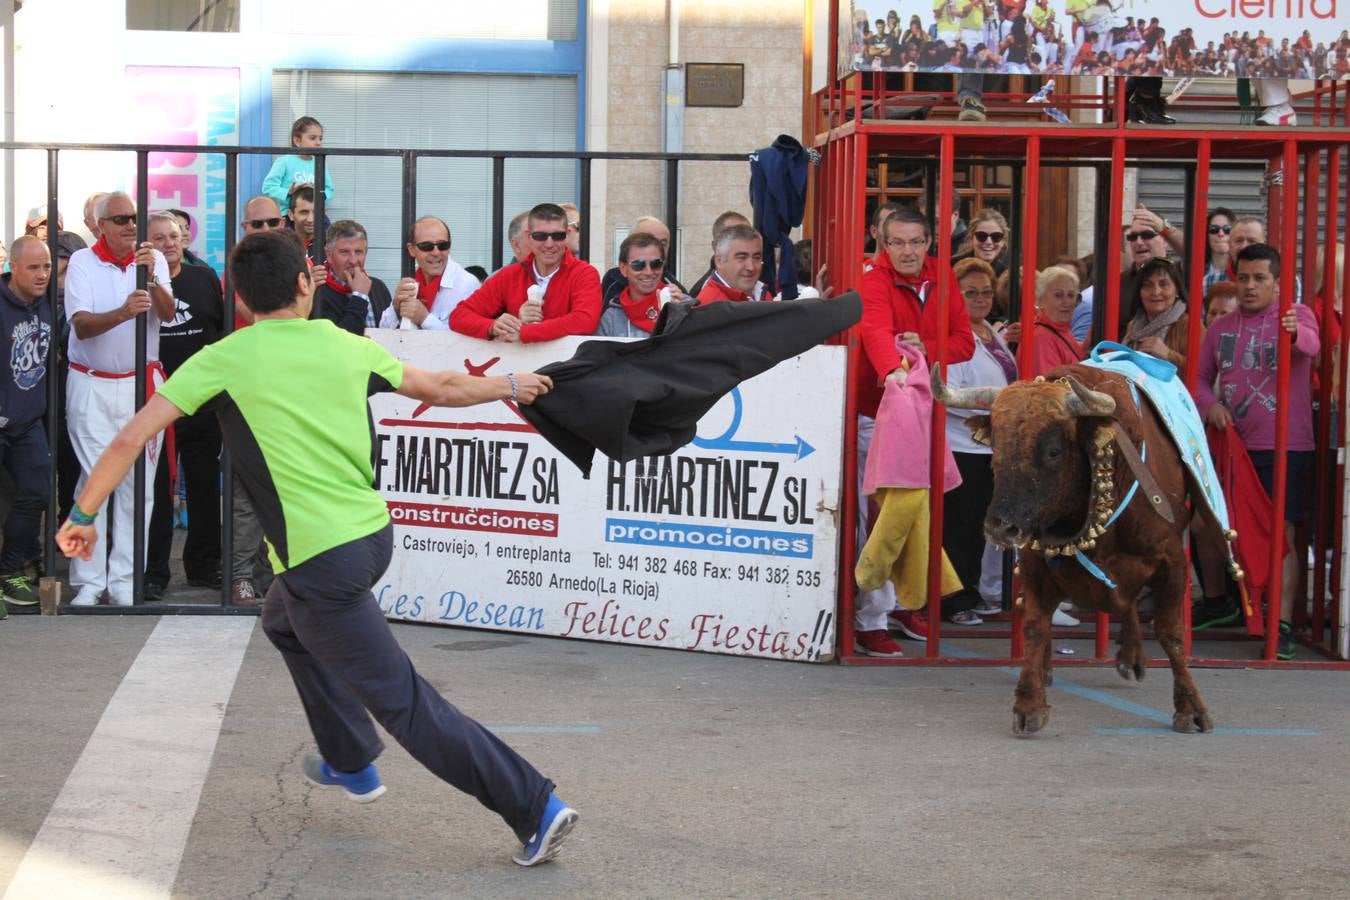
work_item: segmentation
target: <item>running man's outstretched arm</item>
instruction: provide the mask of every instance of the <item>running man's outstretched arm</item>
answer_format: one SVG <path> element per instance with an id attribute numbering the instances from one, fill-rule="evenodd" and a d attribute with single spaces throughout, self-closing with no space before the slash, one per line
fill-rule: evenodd
<path id="1" fill-rule="evenodd" d="M 55 536 L 58 546 L 67 557 L 79 557 L 90 560 L 97 537 L 93 524 L 77 524 L 75 519 L 93 515 L 122 481 L 147 443 L 182 415 L 181 411 L 161 395 L 155 394 L 146 404 L 118 433 L 97 461 L 68 519 Z"/>
<path id="2" fill-rule="evenodd" d="M 550 377 L 531 373 L 517 373 L 506 376 L 473 376 L 449 370 L 434 372 L 404 365 L 402 382 L 396 393 L 434 406 L 462 407 L 500 400 L 513 400 L 518 403 L 529 404 L 553 387 Z"/>

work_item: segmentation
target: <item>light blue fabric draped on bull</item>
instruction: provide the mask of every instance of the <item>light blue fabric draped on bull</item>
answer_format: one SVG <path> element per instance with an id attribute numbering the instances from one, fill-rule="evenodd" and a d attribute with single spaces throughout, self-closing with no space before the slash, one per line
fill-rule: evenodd
<path id="1" fill-rule="evenodd" d="M 1168 362 L 1113 342 L 1103 341 L 1095 346 L 1084 364 L 1121 375 L 1146 396 L 1178 448 L 1182 461 L 1203 493 L 1203 499 L 1224 531 L 1230 528 L 1225 500 L 1220 481 L 1209 452 L 1204 423 L 1182 379 L 1177 376 L 1176 367 Z"/>

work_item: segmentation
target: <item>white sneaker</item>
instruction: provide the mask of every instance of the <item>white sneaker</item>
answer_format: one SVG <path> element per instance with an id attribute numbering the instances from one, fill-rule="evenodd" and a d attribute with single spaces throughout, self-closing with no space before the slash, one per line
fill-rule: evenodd
<path id="1" fill-rule="evenodd" d="M 1297 126 L 1297 116 L 1290 103 L 1283 103 L 1267 107 L 1262 114 L 1256 121 L 1256 125 L 1265 126 L 1288 127 Z"/>
<path id="2" fill-rule="evenodd" d="M 126 607 L 132 606 L 134 602 L 133 592 L 131 590 L 119 591 L 109 590 L 109 596 L 111 605 Z"/>
<path id="3" fill-rule="evenodd" d="M 1060 627 L 1078 627 L 1081 623 L 1079 619 L 1070 614 L 1069 610 L 1072 609 L 1072 604 L 1068 600 L 1059 605 L 1052 616 L 1052 625 Z"/>
<path id="4" fill-rule="evenodd" d="M 87 586 L 81 588 L 72 600 L 70 605 L 83 607 L 90 606 L 97 606 L 102 591 L 93 587 Z"/>

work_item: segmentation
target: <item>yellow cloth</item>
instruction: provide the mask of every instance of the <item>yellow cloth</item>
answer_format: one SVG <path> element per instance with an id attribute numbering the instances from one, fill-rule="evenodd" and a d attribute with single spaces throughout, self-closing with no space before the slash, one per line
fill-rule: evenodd
<path id="1" fill-rule="evenodd" d="M 854 570 L 858 586 L 864 590 L 876 590 L 889 578 L 895 586 L 898 604 L 906 609 L 918 609 L 926 606 L 929 547 L 929 490 L 922 488 L 878 488 L 872 498 L 879 506 L 879 514 Z M 941 596 L 961 590 L 961 582 L 943 550 L 941 557 Z"/>

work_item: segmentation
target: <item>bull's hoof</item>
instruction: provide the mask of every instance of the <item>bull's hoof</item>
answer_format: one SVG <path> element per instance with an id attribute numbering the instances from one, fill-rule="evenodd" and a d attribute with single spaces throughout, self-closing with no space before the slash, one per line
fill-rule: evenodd
<path id="1" fill-rule="evenodd" d="M 1141 682 L 1144 678 L 1146 674 L 1146 668 L 1143 664 L 1137 663 L 1132 664 L 1124 660 L 1118 660 L 1116 667 L 1118 673 L 1125 681 Z"/>
<path id="2" fill-rule="evenodd" d="M 1188 734 L 1213 732 L 1215 726 L 1212 718 L 1206 710 L 1199 711 L 1178 711 L 1174 715 L 1172 728 L 1175 732 Z"/>
<path id="3" fill-rule="evenodd" d="M 1049 708 L 1040 708 L 1023 713 L 1014 711 L 1013 733 L 1017 736 L 1029 736 L 1038 732 L 1049 722 Z"/>

